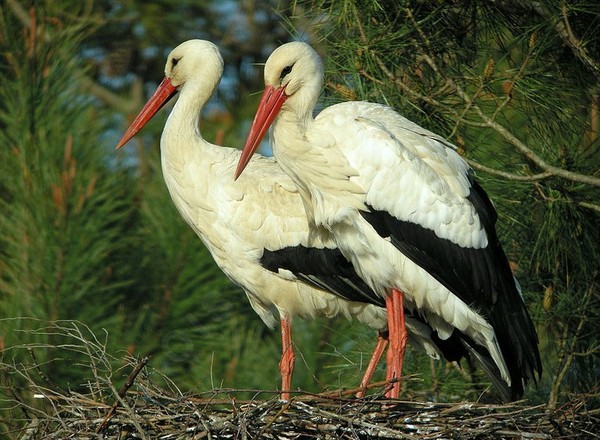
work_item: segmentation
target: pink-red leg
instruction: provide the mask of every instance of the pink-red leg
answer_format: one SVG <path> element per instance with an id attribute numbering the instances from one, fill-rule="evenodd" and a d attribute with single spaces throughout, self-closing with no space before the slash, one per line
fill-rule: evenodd
<path id="1" fill-rule="evenodd" d="M 388 344 L 388 331 L 379 331 L 378 337 L 377 344 L 374 351 L 360 384 L 360 390 L 356 393 L 356 397 L 360 398 L 364 397 L 366 389 L 371 380 L 375 370 Z"/>
<path id="2" fill-rule="evenodd" d="M 290 394 L 292 377 L 295 359 L 295 354 L 293 349 L 291 333 L 291 324 L 289 318 L 285 317 L 280 319 L 282 342 L 282 355 L 279 366 L 282 379 L 281 395 L 281 399 L 285 401 L 290 401 Z"/>
<path id="3" fill-rule="evenodd" d="M 386 376 L 386 380 L 390 381 L 394 379 L 398 380 L 386 394 L 387 398 L 398 398 L 400 393 L 401 385 L 400 381 L 402 373 L 402 367 L 407 338 L 404 315 L 403 298 L 403 293 L 397 289 L 392 289 L 391 293 L 386 298 L 386 304 L 388 320 L 389 342 L 389 346 L 387 354 L 387 359 L 388 367 Z"/>

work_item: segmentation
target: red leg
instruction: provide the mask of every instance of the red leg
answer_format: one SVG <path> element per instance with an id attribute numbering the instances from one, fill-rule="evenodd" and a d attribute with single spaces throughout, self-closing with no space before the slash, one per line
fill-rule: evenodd
<path id="1" fill-rule="evenodd" d="M 366 369 L 363 377 L 360 384 L 360 390 L 356 394 L 356 398 L 362 398 L 365 394 L 366 388 L 370 382 L 376 368 L 387 346 L 389 338 L 387 332 L 380 331 L 378 337 L 378 341 L 370 361 Z"/>
<path id="2" fill-rule="evenodd" d="M 294 369 L 295 355 L 293 348 L 291 334 L 291 324 L 288 317 L 280 319 L 282 340 L 282 357 L 279 366 L 282 379 L 281 399 L 288 402 L 290 399 L 290 393 L 293 370 Z"/>
<path id="3" fill-rule="evenodd" d="M 392 289 L 391 294 L 386 297 L 386 303 L 388 318 L 389 341 L 390 345 L 388 350 L 387 357 L 388 366 L 386 380 L 398 379 L 398 382 L 394 383 L 392 388 L 385 396 L 389 398 L 398 398 L 400 393 L 401 385 L 399 381 L 402 373 L 402 367 L 407 337 L 404 318 L 403 294 L 400 290 Z"/>

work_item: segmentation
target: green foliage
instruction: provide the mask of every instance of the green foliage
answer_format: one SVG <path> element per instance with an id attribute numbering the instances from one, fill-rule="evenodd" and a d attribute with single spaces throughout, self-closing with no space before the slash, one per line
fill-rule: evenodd
<path id="1" fill-rule="evenodd" d="M 112 270 L 114 255 L 129 246 L 125 226 L 130 215 L 131 195 L 127 190 L 131 182 L 125 173 L 108 167 L 97 144 L 100 126 L 94 123 L 95 111 L 76 89 L 82 69 L 73 55 L 89 29 L 81 24 L 47 20 L 33 9 L 28 26 L 23 26 L 3 10 L 1 17 L 2 63 L 0 97 L 0 161 L 2 165 L 0 181 L 0 300 L 3 318 L 14 318 L 0 321 L 0 339 L 2 348 L 27 342 L 24 331 L 41 325 L 36 320 L 80 319 L 92 323 L 95 330 L 113 327 L 121 320 L 116 310 L 121 299 L 119 289 L 127 280 L 115 277 Z M 82 376 L 75 359 L 69 359 L 59 367 L 49 360 L 61 356 L 56 347 L 62 340 L 52 333 L 43 336 L 33 333 L 30 341 L 42 344 L 37 360 L 46 364 L 45 373 L 62 386 L 76 386 Z"/>

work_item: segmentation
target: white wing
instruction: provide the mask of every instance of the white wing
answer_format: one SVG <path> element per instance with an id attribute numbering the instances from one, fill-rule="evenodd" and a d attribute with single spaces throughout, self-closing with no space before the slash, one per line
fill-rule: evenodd
<path id="1" fill-rule="evenodd" d="M 365 204 L 379 211 L 386 211 L 397 219 L 417 224 L 434 231 L 438 237 L 450 240 L 463 247 L 481 248 L 487 246 L 487 237 L 475 208 L 467 198 L 471 190 L 471 169 L 447 141 L 408 120 L 386 106 L 363 102 L 349 102 L 329 107 L 316 118 L 320 126 L 328 125 L 349 164 L 357 172 L 348 178 L 363 189 Z"/>

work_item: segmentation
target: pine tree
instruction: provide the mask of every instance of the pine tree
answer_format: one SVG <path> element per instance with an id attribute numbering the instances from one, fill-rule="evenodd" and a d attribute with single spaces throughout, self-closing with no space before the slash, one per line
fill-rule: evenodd
<path id="1" fill-rule="evenodd" d="M 94 20 L 72 20 L 57 14 L 58 6 L 40 5 L 19 16 L 3 8 L 0 15 L 1 25 L 2 63 L 0 97 L 0 159 L 2 166 L 0 177 L 0 300 L 1 307 L 0 337 L 4 358 L 14 362 L 38 363 L 44 374 L 61 387 L 77 387 L 88 373 L 79 368 L 75 353 L 60 353 L 57 348 L 64 340 L 51 331 L 46 331 L 48 321 L 74 320 L 84 322 L 101 335 L 105 329 L 120 325 L 124 318 L 119 309 L 123 296 L 123 286 L 130 282 L 116 266 L 114 257 L 125 252 L 131 243 L 125 230 L 132 215 L 131 179 L 124 170 L 115 168 L 106 160 L 106 151 L 99 147 L 100 127 L 96 109 L 79 89 L 83 66 L 76 54 L 80 43 L 93 29 Z M 3 389 L 18 392 L 19 388 L 9 377 L 3 376 Z M 37 350 L 19 351 L 25 344 L 34 344 Z M 28 401 L 32 395 L 23 389 L 22 399 Z"/>

